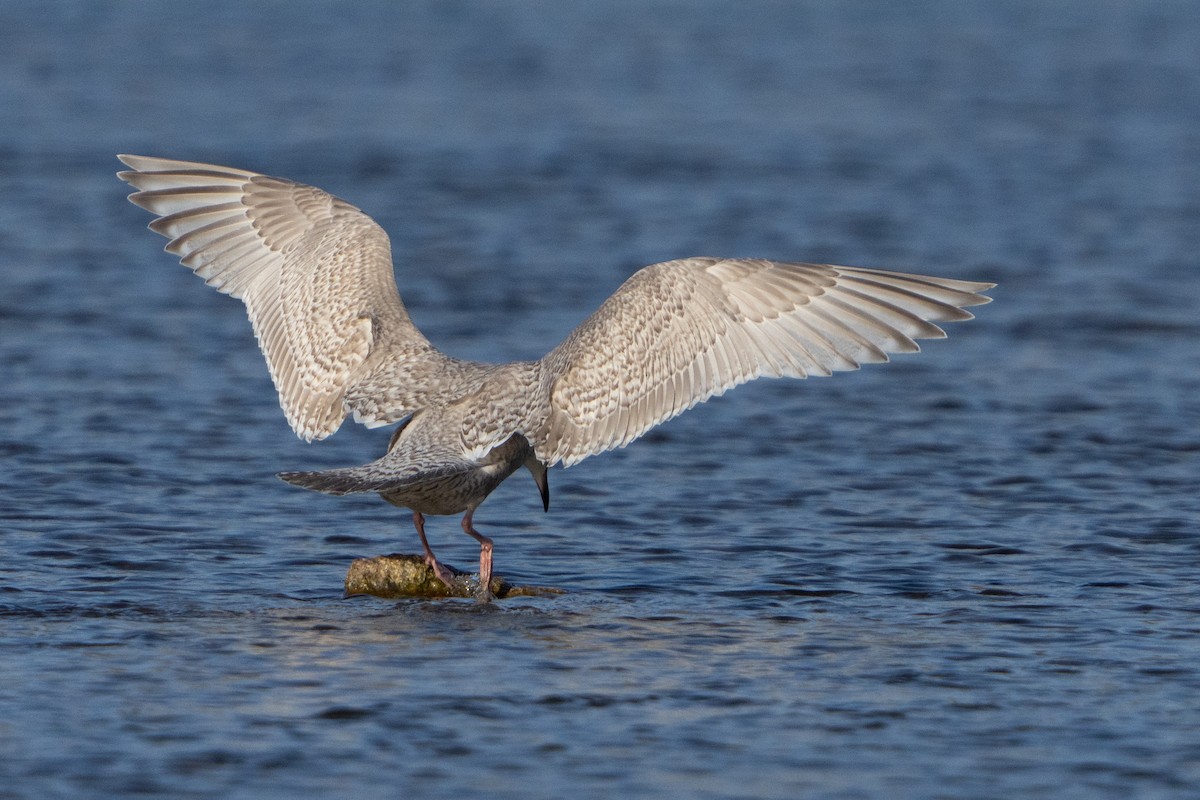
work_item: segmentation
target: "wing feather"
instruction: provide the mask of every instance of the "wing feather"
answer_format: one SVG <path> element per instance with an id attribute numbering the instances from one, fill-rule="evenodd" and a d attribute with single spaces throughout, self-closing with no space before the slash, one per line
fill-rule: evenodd
<path id="1" fill-rule="evenodd" d="M 158 216 L 149 227 L 170 240 L 166 248 L 212 287 L 243 301 L 280 398 L 280 404 L 296 434 L 308 440 L 324 438 L 337 429 L 350 409 L 367 425 L 393 421 L 413 412 L 423 399 L 401 390 L 381 395 L 378 384 L 363 392 L 360 385 L 383 360 L 392 386 L 404 385 L 404 377 L 419 373 L 422 390 L 436 392 L 437 380 L 427 379 L 447 362 L 412 325 L 396 288 L 388 239 L 382 229 L 359 209 L 316 188 L 239 169 L 168 159 L 123 155 L 119 157 L 131 169 L 118 175 L 137 190 L 129 200 Z"/>
<path id="2" fill-rule="evenodd" d="M 639 271 L 541 362 L 552 378 L 549 397 L 550 413 L 541 433 L 531 439 L 538 457 L 546 463 L 573 464 L 591 455 L 628 444 L 654 426 L 707 399 L 756 377 L 826 375 L 888 360 L 891 353 L 919 351 L 915 339 L 945 336 L 935 323 L 971 319 L 966 307 L 990 302 L 983 294 L 992 284 L 838 266 L 703 258 L 661 263 Z"/>

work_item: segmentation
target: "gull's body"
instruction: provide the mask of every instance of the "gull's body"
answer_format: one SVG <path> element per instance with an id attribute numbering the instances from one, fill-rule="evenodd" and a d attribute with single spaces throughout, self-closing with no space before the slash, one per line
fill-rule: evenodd
<path id="1" fill-rule="evenodd" d="M 471 526 L 474 510 L 502 481 L 522 466 L 530 469 L 548 506 L 547 469 L 626 445 L 656 425 L 731 387 L 760 376 L 804 378 L 888 360 L 888 353 L 918 351 L 915 339 L 945 336 L 935 323 L 971 319 L 964 307 L 988 302 L 989 284 L 836 266 L 692 257 L 640 269 L 563 342 L 538 361 L 493 365 L 450 358 L 433 347 L 411 322 L 397 291 L 387 235 L 358 209 L 316 188 L 227 167 L 138 156 L 119 156 L 132 169 L 118 174 L 138 190 L 129 199 L 159 216 L 149 227 L 171 240 L 167 248 L 216 289 L 243 300 L 289 422 L 302 439 L 320 439 L 334 433 L 348 414 L 369 427 L 401 422 L 384 457 L 362 467 L 280 475 L 290 483 L 333 494 L 376 492 L 393 504 L 411 509 L 430 566 L 444 576 L 424 537 L 424 515 L 464 514 L 463 529 L 481 542 L 481 587 L 489 586 L 492 543 Z"/>

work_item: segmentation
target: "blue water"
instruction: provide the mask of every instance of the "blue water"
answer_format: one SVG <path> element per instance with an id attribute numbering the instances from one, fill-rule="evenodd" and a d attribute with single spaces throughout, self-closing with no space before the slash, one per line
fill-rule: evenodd
<path id="1" fill-rule="evenodd" d="M 646 3 L 6 3 L 0 39 L 0 798 L 253 797 L 1108 798 L 1191 797 L 1200 779 L 1200 6 L 1190 2 Z M 392 235 L 400 287 L 418 325 L 447 352 L 497 361 L 540 356 L 641 265 L 694 253 L 827 261 L 997 281 L 996 301 L 917 356 L 829 380 L 756 383 L 692 411 L 629 448 L 550 475 L 554 498 L 547 516 L 527 475 L 517 475 L 484 504 L 475 521 L 496 540 L 497 571 L 513 580 L 566 587 L 568 595 L 491 604 L 343 599 L 340 585 L 352 558 L 418 548 L 406 515 L 373 498 L 326 498 L 279 483 L 274 472 L 362 463 L 382 452 L 388 433 L 349 426 L 328 442 L 307 447 L 287 429 L 240 305 L 211 291 L 167 256 L 115 177 L 117 151 L 230 163 L 323 186 L 370 212 Z M 478 551 L 452 519 L 436 518 L 429 535 L 444 560 L 470 567 Z"/>

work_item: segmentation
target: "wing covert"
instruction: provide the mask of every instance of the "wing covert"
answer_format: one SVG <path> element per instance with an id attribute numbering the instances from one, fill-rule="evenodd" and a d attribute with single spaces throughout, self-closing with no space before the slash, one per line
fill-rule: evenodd
<path id="1" fill-rule="evenodd" d="M 347 414 L 347 392 L 362 375 L 370 355 L 384 342 L 412 357 L 439 355 L 411 323 L 396 287 L 387 234 L 361 210 L 319 189 L 249 171 L 185 161 L 124 155 L 119 158 L 132 169 L 118 176 L 138 190 L 128 199 L 158 216 L 149 227 L 170 240 L 166 248 L 213 287 L 243 301 L 290 425 L 305 440 L 321 439 L 335 432 Z M 412 409 L 393 409 L 393 416 L 400 417 Z"/>
<path id="2" fill-rule="evenodd" d="M 971 319 L 964 307 L 991 301 L 980 293 L 994 285 L 848 267 L 738 259 L 691 258 L 653 265 L 636 273 L 542 362 L 554 378 L 550 393 L 550 417 L 533 446 L 542 462 L 573 464 L 588 456 L 628 444 L 654 426 L 711 397 L 754 378 L 822 376 L 888 360 L 889 353 L 918 351 L 915 339 L 944 337 L 936 323 Z"/>

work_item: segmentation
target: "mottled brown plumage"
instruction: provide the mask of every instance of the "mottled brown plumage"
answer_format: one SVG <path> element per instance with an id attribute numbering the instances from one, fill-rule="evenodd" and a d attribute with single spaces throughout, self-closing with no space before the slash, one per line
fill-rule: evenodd
<path id="1" fill-rule="evenodd" d="M 424 515 L 464 514 L 463 529 L 481 543 L 481 587 L 490 584 L 492 542 L 473 529 L 473 511 L 501 482 L 523 465 L 532 472 L 548 508 L 547 466 L 572 463 L 633 441 L 650 428 L 751 378 L 821 375 L 888 360 L 889 353 L 918 351 L 915 339 L 945 336 L 936 323 L 971 319 L 967 307 L 987 302 L 989 284 L 856 268 L 743 259 L 691 258 L 657 264 L 638 271 L 558 346 L 538 361 L 496 365 L 452 359 L 435 349 L 413 325 L 397 291 L 387 235 L 362 211 L 316 188 L 246 171 L 190 162 L 122 155 L 130 169 L 118 175 L 137 189 L 129 200 L 159 216 L 149 227 L 171 240 L 166 248 L 215 288 L 243 300 L 290 425 L 306 441 L 333 434 L 348 414 L 368 426 L 403 422 L 384 457 L 363 467 L 281 475 L 287 482 L 328 493 L 376 492 L 391 503 L 410 509 L 429 564 L 442 574 L 424 535 Z"/>

